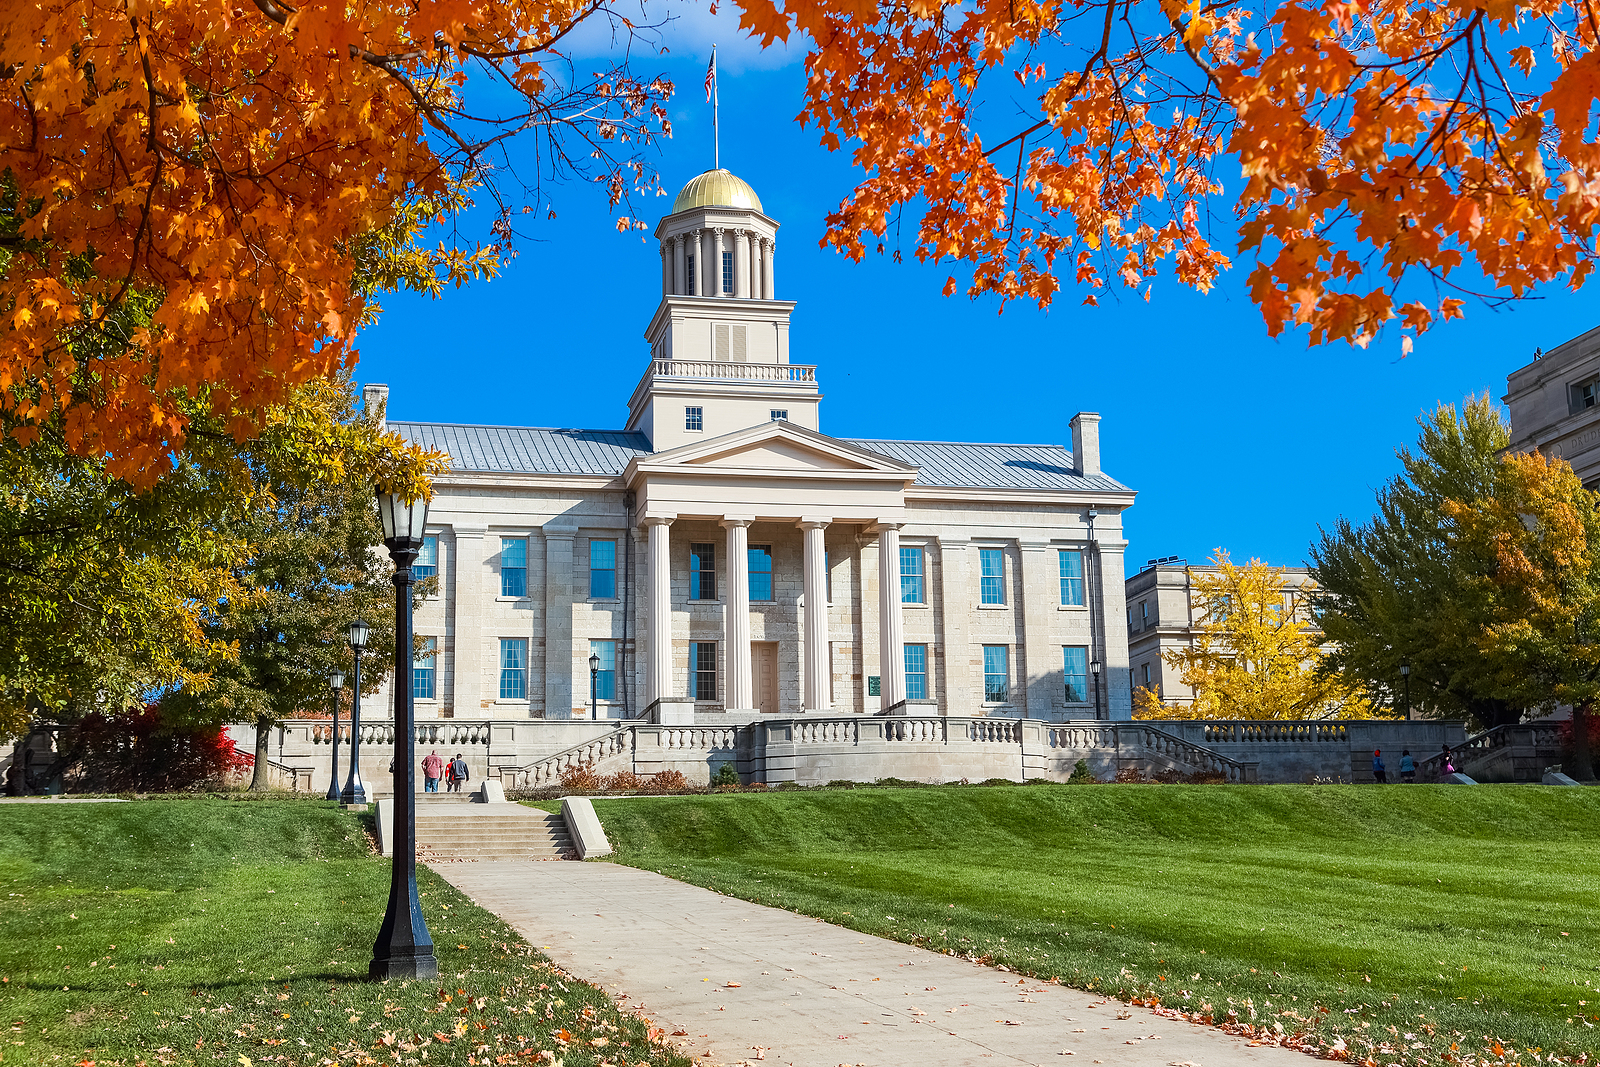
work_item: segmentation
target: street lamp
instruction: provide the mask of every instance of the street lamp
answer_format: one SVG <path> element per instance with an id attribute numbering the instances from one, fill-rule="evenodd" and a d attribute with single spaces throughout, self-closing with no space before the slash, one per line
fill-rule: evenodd
<path id="1" fill-rule="evenodd" d="M 360 756 L 360 709 L 361 657 L 369 638 L 370 628 L 363 620 L 359 619 L 350 624 L 348 632 L 348 643 L 354 654 L 350 755 L 350 769 L 340 797 L 341 804 L 365 806 L 368 802 L 368 796 L 361 778 L 359 762 Z"/>
<path id="2" fill-rule="evenodd" d="M 1411 706 L 1409 694 L 1409 684 L 1410 666 L 1408 660 L 1402 660 L 1399 667 L 1400 674 L 1403 681 L 1405 709 L 1405 717 L 1408 721 L 1411 716 Z"/>
<path id="3" fill-rule="evenodd" d="M 330 766 L 330 783 L 326 798 L 331 801 L 339 801 L 341 796 L 339 787 L 337 766 L 339 746 L 339 722 L 340 696 L 345 679 L 342 671 L 336 670 L 329 673 L 329 683 L 333 699 L 332 742 L 332 754 Z"/>
<path id="4" fill-rule="evenodd" d="M 1096 659 L 1091 661 L 1090 667 L 1093 678 L 1095 707 L 1097 720 L 1102 717 L 1101 711 L 1100 675 L 1102 666 L 1100 660 Z"/>
<path id="5" fill-rule="evenodd" d="M 423 544 L 427 510 L 426 499 L 408 500 L 398 494 L 379 491 L 378 499 L 385 544 L 395 565 L 393 581 L 396 591 L 394 698 L 395 755 L 394 760 L 394 841 L 390 892 L 385 915 L 374 948 L 368 976 L 376 980 L 438 977 L 438 966 L 421 907 L 416 884 L 414 724 L 413 719 L 413 635 L 411 593 L 413 564 Z"/>
<path id="6" fill-rule="evenodd" d="M 588 660 L 591 676 L 591 718 L 597 721 L 597 680 L 600 663 L 600 658 L 597 653 L 592 653 Z"/>

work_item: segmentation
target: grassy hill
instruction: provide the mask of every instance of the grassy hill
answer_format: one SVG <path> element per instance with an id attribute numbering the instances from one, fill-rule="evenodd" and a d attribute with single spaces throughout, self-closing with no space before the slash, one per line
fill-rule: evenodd
<path id="1" fill-rule="evenodd" d="M 332 1061 L 353 1065 L 423 1059 L 431 1067 L 489 1061 L 489 1054 L 532 1064 L 536 1050 L 547 1049 L 571 1067 L 594 1064 L 621 1049 L 634 1061 L 687 1067 L 687 1060 L 649 1042 L 644 1023 L 622 1015 L 599 989 L 560 973 L 501 922 L 428 871 L 419 871 L 422 900 L 442 968 L 439 981 L 377 984 L 364 979 L 388 893 L 390 863 L 374 855 L 359 819 L 325 802 L 191 798 L 111 804 L 11 804 L 0 808 L 0 1017 L 10 1025 L 0 1038 L 2 1064 L 198 1065 L 307 1067 Z"/>
<path id="2" fill-rule="evenodd" d="M 620 861 L 883 936 L 1126 997 L 1152 997 L 1193 1013 L 1298 1031 L 1322 1046 L 1341 1040 L 1384 1063 L 1432 1062 L 1449 1050 L 1540 1049 L 1574 1057 L 1600 1050 L 1600 918 L 1600 789 L 1513 787 L 1032 786 L 838 790 L 596 802 Z"/>

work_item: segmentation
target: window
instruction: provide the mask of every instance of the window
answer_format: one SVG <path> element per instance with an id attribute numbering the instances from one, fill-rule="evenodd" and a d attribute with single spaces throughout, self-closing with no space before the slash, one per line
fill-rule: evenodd
<path id="1" fill-rule="evenodd" d="M 500 641 L 500 674 L 499 697 L 504 700 L 518 700 L 527 698 L 527 640 L 523 638 L 509 639 L 503 637 Z"/>
<path id="2" fill-rule="evenodd" d="M 1150 663 L 1142 664 L 1143 686 L 1148 689 L 1150 686 L 1151 680 Z"/>
<path id="3" fill-rule="evenodd" d="M 418 645 L 414 652 L 412 670 L 412 696 L 414 700 L 436 700 L 436 679 L 435 670 L 437 639 L 433 637 L 419 638 Z"/>
<path id="4" fill-rule="evenodd" d="M 730 251 L 722 251 L 721 258 L 722 286 L 721 291 L 726 294 L 731 294 L 734 290 L 734 254 Z"/>
<path id="5" fill-rule="evenodd" d="M 696 274 L 695 267 L 696 259 L 694 254 L 691 253 L 686 256 L 686 293 L 689 295 L 695 295 L 696 291 Z"/>
<path id="6" fill-rule="evenodd" d="M 1084 606 L 1083 554 L 1082 550 L 1059 550 L 1060 604 L 1071 606 Z"/>
<path id="7" fill-rule="evenodd" d="M 774 597 L 772 557 L 771 545 L 750 545 L 748 549 L 749 600 L 754 601 L 772 601 Z"/>
<path id="8" fill-rule="evenodd" d="M 905 698 L 919 700 L 927 698 L 927 679 L 926 670 L 927 648 L 926 644 L 905 644 L 904 649 L 905 671 Z"/>
<path id="9" fill-rule="evenodd" d="M 591 655 L 599 655 L 599 667 L 594 676 L 594 697 L 599 700 L 614 700 L 616 692 L 616 640 L 590 640 Z"/>
<path id="10" fill-rule="evenodd" d="M 981 581 L 981 604 L 990 605 L 1005 605 L 1004 584 L 1004 553 L 1002 549 L 980 549 Z"/>
<path id="11" fill-rule="evenodd" d="M 1009 695 L 1008 645 L 984 645 L 983 650 L 984 674 L 984 703 L 1006 703 Z"/>
<path id="12" fill-rule="evenodd" d="M 1063 650 L 1064 698 L 1067 703 L 1080 703 L 1089 701 L 1088 650 L 1084 647 L 1065 646 Z"/>
<path id="13" fill-rule="evenodd" d="M 525 539 L 513 539 L 507 538 L 502 540 L 501 562 L 502 596 L 519 598 L 526 596 L 526 566 L 527 544 Z"/>
<path id="14" fill-rule="evenodd" d="M 691 431 L 703 431 L 703 406 L 685 406 L 685 429 Z"/>
<path id="15" fill-rule="evenodd" d="M 1148 602 L 1140 602 L 1141 628 L 1147 628 L 1150 622 Z"/>
<path id="16" fill-rule="evenodd" d="M 1600 380 L 1570 386 L 1570 395 L 1571 413 L 1575 414 L 1596 407 L 1600 402 Z"/>
<path id="17" fill-rule="evenodd" d="M 412 568 L 413 579 L 420 580 L 437 575 L 438 541 L 438 536 L 424 536 L 422 547 Z"/>
<path id="18" fill-rule="evenodd" d="M 925 603 L 923 565 L 924 553 L 921 547 L 902 547 L 899 549 L 901 598 L 902 603 L 920 604 Z"/>
<path id="19" fill-rule="evenodd" d="M 825 596 L 830 605 L 833 599 L 832 592 L 832 588 L 831 567 L 829 553 L 824 549 L 824 560 Z"/>
<path id="20" fill-rule="evenodd" d="M 699 543 L 690 545 L 690 583 L 689 600 L 717 600 L 715 570 L 715 543 Z"/>
<path id="21" fill-rule="evenodd" d="M 788 413 L 787 409 L 770 409 L 770 419 L 773 421 L 788 421 Z"/>
<path id="22" fill-rule="evenodd" d="M 590 598 L 616 598 L 616 540 L 590 539 L 590 573 L 589 594 Z"/>
<path id="23" fill-rule="evenodd" d="M 717 701 L 717 644 L 713 642 L 691 642 L 689 646 L 690 651 L 689 672 L 689 683 L 692 696 L 697 701 Z"/>

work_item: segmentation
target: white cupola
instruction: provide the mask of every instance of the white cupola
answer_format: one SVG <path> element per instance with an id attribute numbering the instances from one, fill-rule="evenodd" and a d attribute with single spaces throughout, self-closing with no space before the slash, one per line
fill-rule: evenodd
<path id="1" fill-rule="evenodd" d="M 774 276 L 776 222 L 763 213 L 760 199 L 748 183 L 720 167 L 692 178 L 677 195 L 672 210 L 656 228 L 662 260 L 662 299 L 644 335 L 651 348 L 651 366 L 631 398 L 628 428 L 646 433 L 657 451 L 781 418 L 817 431 L 819 397 L 813 367 L 789 364 L 789 319 L 795 303 L 776 300 Z"/>

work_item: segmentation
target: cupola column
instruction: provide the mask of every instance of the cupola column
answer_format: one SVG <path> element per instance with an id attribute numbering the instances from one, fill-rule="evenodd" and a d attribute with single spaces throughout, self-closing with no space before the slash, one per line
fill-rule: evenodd
<path id="1" fill-rule="evenodd" d="M 671 295 L 673 290 L 672 240 L 662 241 L 660 248 L 662 268 L 662 295 Z"/>
<path id="2" fill-rule="evenodd" d="M 751 296 L 750 261 L 750 237 L 746 231 L 740 230 L 735 232 L 734 247 L 734 282 L 735 288 L 734 295 L 745 300 Z"/>
<path id="3" fill-rule="evenodd" d="M 670 292 L 676 295 L 686 294 L 685 255 L 686 238 L 679 236 L 668 239 L 672 249 L 673 275 L 673 284 Z"/>
<path id="4" fill-rule="evenodd" d="M 765 299 L 772 300 L 776 299 L 774 275 L 775 241 L 770 239 L 765 242 L 765 260 L 763 274 L 763 280 L 765 295 Z"/>
<path id="5" fill-rule="evenodd" d="M 717 292 L 716 279 L 718 271 L 717 235 L 710 227 L 701 232 L 701 261 L 697 281 L 697 294 L 703 296 L 715 296 Z"/>

